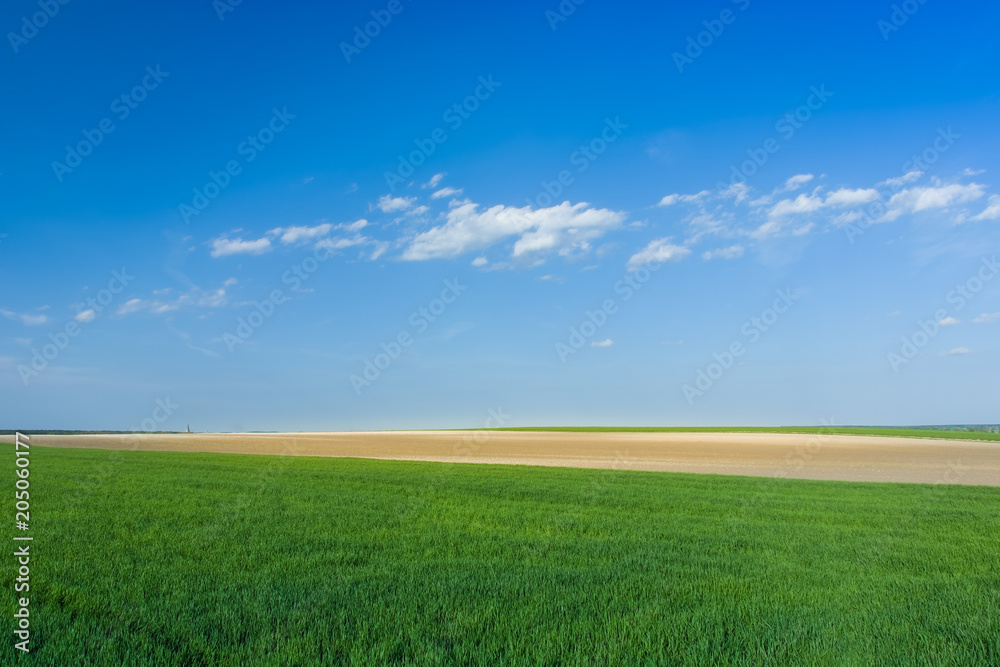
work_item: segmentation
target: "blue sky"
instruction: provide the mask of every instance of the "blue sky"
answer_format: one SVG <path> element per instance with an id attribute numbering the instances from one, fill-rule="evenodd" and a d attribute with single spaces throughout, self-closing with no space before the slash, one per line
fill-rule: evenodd
<path id="1" fill-rule="evenodd" d="M 996 423 L 1000 279 L 994 280 L 1000 211 L 997 24 L 1000 8 L 985 3 L 760 3 L 750 0 L 686 3 L 338 3 L 180 2 L 157 7 L 121 2 L 51 4 L 17 0 L 3 9 L 6 137 L 0 167 L 5 214 L 0 221 L 0 393 L 4 428 L 291 430 L 476 427 L 498 413 L 505 424 L 750 425 Z"/>

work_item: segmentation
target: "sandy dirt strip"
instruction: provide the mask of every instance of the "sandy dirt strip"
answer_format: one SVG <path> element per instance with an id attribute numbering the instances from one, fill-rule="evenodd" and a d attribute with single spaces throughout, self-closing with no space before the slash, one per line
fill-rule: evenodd
<path id="1" fill-rule="evenodd" d="M 89 448 L 342 457 L 470 463 L 483 463 L 699 473 L 834 480 L 935 483 L 1000 486 L 1000 443 L 865 436 L 740 433 L 573 433 L 537 432 L 396 431 L 392 432 L 345 432 L 261 434 L 36 435 L 30 440 L 33 445 Z"/>

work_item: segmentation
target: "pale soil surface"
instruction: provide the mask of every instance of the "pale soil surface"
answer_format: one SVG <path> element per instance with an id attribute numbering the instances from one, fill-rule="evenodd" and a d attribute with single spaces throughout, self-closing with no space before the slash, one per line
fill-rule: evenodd
<path id="1" fill-rule="evenodd" d="M 398 431 L 390 432 L 339 432 L 272 434 L 162 434 L 104 435 L 39 435 L 31 437 L 32 445 L 116 449 L 345 457 L 473 463 L 510 464 L 699 473 L 834 480 L 939 483 L 1000 486 L 1000 443 L 843 435 L 813 435 L 745 433 L 594 433 L 427 431 Z"/>

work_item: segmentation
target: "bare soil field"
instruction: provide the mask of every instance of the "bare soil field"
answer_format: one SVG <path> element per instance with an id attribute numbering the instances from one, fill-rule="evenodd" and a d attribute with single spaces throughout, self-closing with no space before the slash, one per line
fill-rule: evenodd
<path id="1" fill-rule="evenodd" d="M 832 480 L 931 483 L 1000 486 L 1000 443 L 862 436 L 747 433 L 592 433 L 480 431 L 395 431 L 262 434 L 136 434 L 32 435 L 32 445 L 127 450 L 143 450 L 342 457 L 470 463 L 481 463 L 678 472 Z"/>

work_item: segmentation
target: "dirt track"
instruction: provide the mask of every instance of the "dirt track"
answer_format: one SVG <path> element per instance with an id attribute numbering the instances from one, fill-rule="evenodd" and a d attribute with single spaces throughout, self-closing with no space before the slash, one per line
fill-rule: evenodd
<path id="1" fill-rule="evenodd" d="M 275 434 L 177 434 L 32 436 L 31 444 L 65 447 L 345 457 L 473 463 L 489 463 L 682 472 L 840 480 L 970 484 L 1000 486 L 1000 443 L 865 436 L 734 433 L 596 433 L 406 431 L 400 432 L 343 432 Z"/>

